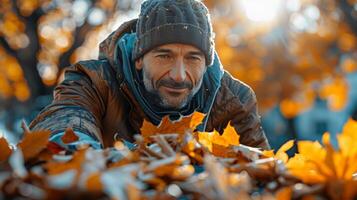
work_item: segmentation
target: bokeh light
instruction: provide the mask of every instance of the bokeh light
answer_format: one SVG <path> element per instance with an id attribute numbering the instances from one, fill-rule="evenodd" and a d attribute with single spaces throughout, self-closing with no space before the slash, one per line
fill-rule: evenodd
<path id="1" fill-rule="evenodd" d="M 241 0 L 240 2 L 243 9 L 245 13 L 248 18 L 249 19 L 255 22 L 269 22 L 274 20 L 278 15 L 283 5 L 283 0 Z"/>

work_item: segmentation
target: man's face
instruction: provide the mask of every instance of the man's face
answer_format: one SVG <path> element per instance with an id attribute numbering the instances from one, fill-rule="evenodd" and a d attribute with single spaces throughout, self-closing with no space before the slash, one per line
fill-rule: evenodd
<path id="1" fill-rule="evenodd" d="M 143 81 L 146 89 L 150 96 L 156 98 L 161 107 L 179 109 L 183 107 L 188 103 L 201 87 L 203 76 L 206 70 L 205 57 L 203 53 L 197 48 L 190 45 L 174 43 L 175 44 L 168 44 L 157 47 L 144 55 L 143 58 L 136 61 L 136 69 L 143 69 Z"/>

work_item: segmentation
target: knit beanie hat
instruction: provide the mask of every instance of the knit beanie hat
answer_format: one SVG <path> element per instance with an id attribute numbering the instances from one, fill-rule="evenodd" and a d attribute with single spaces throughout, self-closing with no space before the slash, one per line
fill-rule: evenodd
<path id="1" fill-rule="evenodd" d="M 199 0 L 145 0 L 141 6 L 141 12 L 138 19 L 136 27 L 137 39 L 133 53 L 133 59 L 136 60 L 152 49 L 161 45 L 172 43 L 180 43 L 192 45 L 199 49 L 204 53 L 207 67 L 213 63 L 214 49 L 214 34 L 212 31 L 212 26 L 208 10 L 204 4 Z"/>

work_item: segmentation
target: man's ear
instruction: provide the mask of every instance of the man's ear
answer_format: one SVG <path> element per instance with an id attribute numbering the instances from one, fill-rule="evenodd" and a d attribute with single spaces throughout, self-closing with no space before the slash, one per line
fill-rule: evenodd
<path id="1" fill-rule="evenodd" d="M 143 67 L 143 60 L 144 59 L 140 58 L 136 60 L 135 63 L 135 67 L 137 70 L 141 70 Z"/>

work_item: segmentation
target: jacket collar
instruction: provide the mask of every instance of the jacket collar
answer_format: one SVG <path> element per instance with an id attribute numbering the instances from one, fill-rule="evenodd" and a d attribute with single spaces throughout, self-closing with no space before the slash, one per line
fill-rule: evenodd
<path id="1" fill-rule="evenodd" d="M 123 80 L 124 91 L 134 107 L 140 107 L 138 115 L 145 116 L 153 123 L 157 125 L 159 124 L 163 116 L 169 115 L 171 119 L 176 119 L 182 116 L 189 115 L 196 111 L 202 112 L 207 114 L 204 121 L 198 129 L 203 131 L 206 127 L 207 120 L 216 95 L 221 83 L 221 79 L 224 73 L 222 65 L 216 52 L 215 53 L 214 61 L 212 65 L 208 67 L 204 76 L 202 87 L 192 100 L 190 105 L 179 111 L 173 110 L 166 110 L 164 111 L 155 109 L 143 96 L 140 90 L 142 90 L 138 74 L 135 68 L 134 62 L 132 59 L 132 52 L 136 40 L 135 25 L 137 20 L 135 19 L 123 24 L 105 40 L 100 45 L 100 50 L 99 59 L 107 59 L 112 66 L 116 69 L 118 78 Z"/>
<path id="2" fill-rule="evenodd" d="M 128 86 L 133 95 L 151 122 L 157 125 L 161 122 L 162 116 L 169 115 L 171 119 L 176 120 L 182 116 L 191 115 L 194 111 L 198 111 L 204 113 L 209 114 L 211 108 L 216 94 L 220 86 L 220 82 L 223 75 L 223 71 L 222 66 L 216 53 L 215 58 L 213 65 L 208 67 L 206 72 L 204 76 L 202 87 L 187 106 L 180 110 L 162 110 L 156 108 L 147 101 L 142 93 L 143 87 L 137 72 L 134 66 L 134 62 L 131 57 L 134 43 L 135 45 L 136 37 L 135 33 L 130 34 L 126 34 L 118 41 L 117 48 L 119 48 L 122 62 L 121 64 L 124 77 L 125 80 L 128 84 Z"/>

